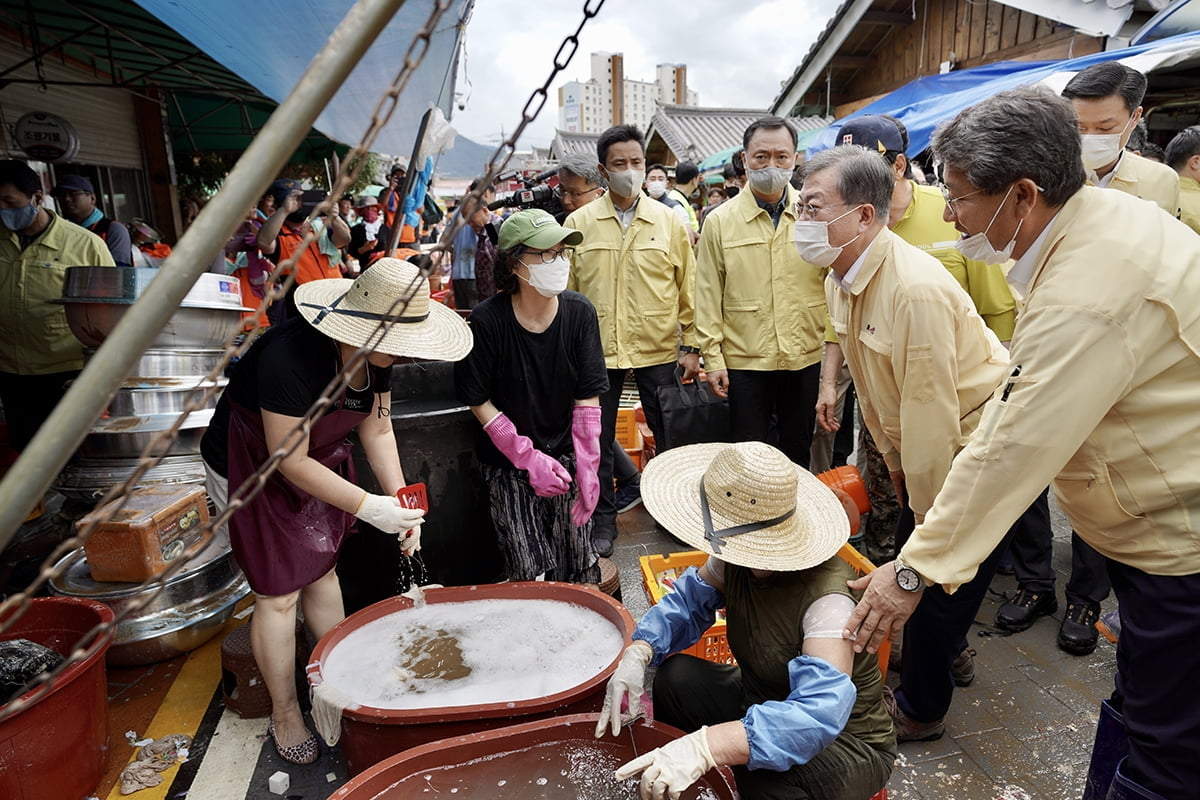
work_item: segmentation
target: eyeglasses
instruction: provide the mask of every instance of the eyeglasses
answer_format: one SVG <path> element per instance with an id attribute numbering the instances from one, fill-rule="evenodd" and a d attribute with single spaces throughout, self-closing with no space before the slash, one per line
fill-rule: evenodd
<path id="1" fill-rule="evenodd" d="M 579 191 L 567 190 L 560 185 L 554 188 L 554 195 L 560 199 L 565 195 L 569 195 L 575 198 L 581 197 L 592 192 L 598 191 L 603 187 L 595 186 Z"/>
<path id="2" fill-rule="evenodd" d="M 540 257 L 541 263 L 546 264 L 551 264 L 560 256 L 569 260 L 573 257 L 574 251 L 574 247 L 563 247 L 555 249 L 541 251 L 527 250 L 524 253 L 531 255 Z"/>
<path id="3" fill-rule="evenodd" d="M 798 200 L 793 209 L 797 217 L 806 216 L 811 219 L 815 219 L 822 211 L 829 208 L 842 207 L 850 205 L 849 203 L 832 203 L 825 206 L 817 206 L 810 203 L 804 203 Z"/>
<path id="4" fill-rule="evenodd" d="M 960 201 L 966 199 L 983 192 L 984 190 L 980 189 L 970 193 L 956 197 L 952 197 L 949 192 L 948 187 L 941 183 L 939 187 L 944 197 L 946 203 L 952 215 L 957 216 L 959 212 L 955 204 Z"/>

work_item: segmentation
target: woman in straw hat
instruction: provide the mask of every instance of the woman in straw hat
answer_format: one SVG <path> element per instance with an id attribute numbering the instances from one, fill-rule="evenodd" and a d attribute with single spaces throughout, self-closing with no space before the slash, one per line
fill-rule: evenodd
<path id="1" fill-rule="evenodd" d="M 582 240 L 582 232 L 561 228 L 547 211 L 532 209 L 515 213 L 501 225 L 495 269 L 498 293 L 475 307 L 469 320 L 476 342 L 471 354 L 456 366 L 457 393 L 484 426 L 477 451 L 489 490 L 491 511 L 510 580 L 531 580 L 541 576 L 560 581 L 594 583 L 599 581 L 599 564 L 591 544 L 591 517 L 599 497 L 600 419 L 599 395 L 608 388 L 596 312 L 586 297 L 566 290 L 571 248 Z"/>
<path id="2" fill-rule="evenodd" d="M 618 780 L 641 774 L 641 798 L 673 798 L 715 765 L 732 765 L 742 798 L 865 800 L 887 783 L 896 753 L 895 736 L 882 701 L 882 681 L 876 658 L 857 654 L 840 633 L 856 602 L 846 583 L 856 575 L 837 554 L 850 533 L 846 515 L 834 492 L 778 450 L 761 442 L 699 444 L 666 451 L 648 463 L 641 485 L 645 506 L 673 535 L 711 555 L 700 569 L 689 568 L 667 596 L 644 615 L 609 684 L 595 735 L 620 731 L 622 700 L 635 712 L 642 700 L 645 667 L 658 664 L 653 691 L 657 719 L 693 732 L 620 767 Z M 728 642 L 738 666 L 718 664 L 678 652 L 696 643 L 722 607 L 726 608 Z"/>
<path id="3" fill-rule="evenodd" d="M 402 508 L 395 493 L 406 484 L 389 415 L 392 364 L 401 356 L 441 360 L 460 360 L 471 348 L 470 330 L 454 312 L 430 300 L 427 283 L 414 264 L 383 258 L 356 280 L 331 279 L 308 282 L 297 289 L 296 302 L 301 316 L 269 329 L 236 365 L 201 445 L 208 474 L 209 493 L 219 508 L 275 451 L 291 449 L 257 495 L 230 518 L 230 536 L 234 553 L 258 598 L 251 622 L 251 646 L 272 700 L 271 732 L 279 756 L 293 764 L 315 762 L 320 749 L 301 716 L 294 684 L 295 625 L 297 601 L 313 635 L 318 639 L 345 616 L 335 567 L 342 540 L 356 517 L 383 532 L 401 535 L 401 549 L 407 556 L 420 548 L 421 511 Z M 344 388 L 324 411 L 318 412 L 308 433 L 297 432 L 303 416 L 360 347 L 370 353 L 342 379 Z M 348 433 L 355 430 L 383 494 L 373 495 L 356 486 Z"/>

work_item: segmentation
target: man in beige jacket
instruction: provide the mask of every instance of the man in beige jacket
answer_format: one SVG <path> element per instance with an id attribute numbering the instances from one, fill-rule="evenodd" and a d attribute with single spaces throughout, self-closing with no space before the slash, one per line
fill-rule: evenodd
<path id="1" fill-rule="evenodd" d="M 1097 743 L 1112 747 L 1127 729 L 1129 757 L 1118 767 L 1094 751 L 1090 785 L 1113 784 L 1112 798 L 1193 797 L 1200 780 L 1200 694 L 1187 689 L 1200 669 L 1200 427 L 1196 423 L 1196 400 L 1200 395 L 1200 239 L 1178 220 L 1125 194 L 1086 187 L 1075 116 L 1069 104 L 1040 86 L 1005 91 L 962 112 L 934 136 L 934 155 L 943 162 L 957 228 L 973 242 L 1017 259 L 1007 277 L 1026 299 L 1011 345 L 1012 368 L 1003 386 L 986 405 L 980 425 L 954 463 L 933 506 L 895 560 L 855 585 L 866 590 L 847 628 L 857 634 L 856 649 L 876 647 L 886 629 L 897 627 L 916 607 L 926 583 L 954 591 L 970 580 L 1019 513 L 1051 480 L 1059 503 L 1081 537 L 1107 558 L 1123 624 L 1117 651 L 1117 692 L 1103 717 Z"/>
<path id="2" fill-rule="evenodd" d="M 980 410 L 1007 372 L 1008 353 L 977 312 L 969 295 L 937 259 L 904 241 L 886 227 L 895 178 L 891 168 L 875 151 L 844 145 L 817 154 L 806 165 L 794 240 L 802 258 L 812 264 L 831 267 L 824 285 L 830 319 L 858 390 L 863 418 L 891 474 L 902 509 L 895 531 L 898 547 L 929 508 L 961 446 L 979 421 Z M 929 591 L 905 631 L 900 687 L 884 697 L 899 741 L 940 738 L 954 689 L 951 667 L 965 647 L 965 636 L 979 608 L 1003 548 L 993 544 L 994 551 L 973 581 L 955 596 Z"/>

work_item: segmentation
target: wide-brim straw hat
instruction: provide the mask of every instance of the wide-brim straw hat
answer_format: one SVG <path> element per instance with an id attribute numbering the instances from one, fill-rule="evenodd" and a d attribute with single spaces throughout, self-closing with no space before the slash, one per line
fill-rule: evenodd
<path id="1" fill-rule="evenodd" d="M 649 513 L 680 540 L 726 562 L 750 568 L 774 571 L 800 571 L 820 564 L 835 555 L 850 535 L 849 523 L 842 504 L 830 488 L 772 446 L 757 441 L 734 444 L 710 443 L 680 447 L 658 454 L 646 464 L 641 485 L 642 498 Z"/>
<path id="2" fill-rule="evenodd" d="M 392 258 L 381 258 L 355 279 L 326 279 L 307 282 L 296 288 L 295 299 L 297 309 L 308 323 L 330 338 L 357 347 L 367 347 L 379 353 L 433 360 L 459 361 L 471 350 L 473 339 L 469 326 L 454 310 L 431 300 L 428 282 L 415 264 Z M 384 335 L 379 328 L 385 320 L 392 323 Z"/>

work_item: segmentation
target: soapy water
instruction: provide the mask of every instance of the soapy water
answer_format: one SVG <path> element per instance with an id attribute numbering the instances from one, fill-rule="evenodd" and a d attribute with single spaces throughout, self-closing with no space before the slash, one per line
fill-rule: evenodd
<path id="1" fill-rule="evenodd" d="M 613 741 L 588 742 L 571 740 L 559 743 L 548 743 L 505 752 L 466 762 L 418 772 L 404 778 L 379 795 L 375 800 L 411 800 L 415 798 L 453 798 L 460 800 L 638 800 L 639 776 L 621 781 L 615 778 L 615 770 L 634 756 L 628 747 Z M 682 800 L 718 800 L 718 796 L 702 778 L 681 795 Z"/>
<path id="2" fill-rule="evenodd" d="M 322 678 L 357 704 L 383 709 L 408 709 L 519 702 L 568 690 L 596 676 L 616 658 L 623 646 L 623 633 L 601 614 L 575 604 L 550 600 L 493 599 L 450 603 L 438 603 L 398 611 L 364 625 L 350 633 L 329 652 L 322 666 Z"/>

